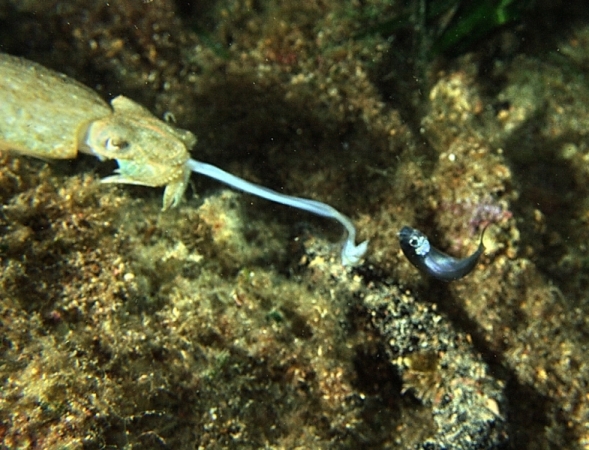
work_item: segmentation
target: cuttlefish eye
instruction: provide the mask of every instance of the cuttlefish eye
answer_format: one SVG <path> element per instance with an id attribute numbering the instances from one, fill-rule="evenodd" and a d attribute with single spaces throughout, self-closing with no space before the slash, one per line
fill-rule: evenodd
<path id="1" fill-rule="evenodd" d="M 107 151 L 116 152 L 123 150 L 129 147 L 129 142 L 123 139 L 119 138 L 107 138 L 105 142 L 104 146 Z"/>

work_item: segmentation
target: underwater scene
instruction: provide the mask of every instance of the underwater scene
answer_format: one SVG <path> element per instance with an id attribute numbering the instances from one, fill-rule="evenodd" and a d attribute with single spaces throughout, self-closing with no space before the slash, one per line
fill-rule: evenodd
<path id="1" fill-rule="evenodd" d="M 538 449 L 589 449 L 589 8 L 584 0 L 117 0 L 0 0 L 0 449 L 410 449 L 435 450 Z"/>

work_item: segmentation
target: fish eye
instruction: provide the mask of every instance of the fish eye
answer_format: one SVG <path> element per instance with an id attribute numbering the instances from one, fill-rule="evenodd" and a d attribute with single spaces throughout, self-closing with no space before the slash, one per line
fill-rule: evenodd
<path id="1" fill-rule="evenodd" d="M 413 247 L 417 247 L 419 243 L 419 240 L 417 238 L 413 237 L 409 239 L 409 244 Z"/>
<path id="2" fill-rule="evenodd" d="M 104 146 L 107 151 L 113 152 L 117 152 L 125 149 L 129 146 L 129 142 L 123 139 L 117 138 L 107 138 L 105 142 Z"/>

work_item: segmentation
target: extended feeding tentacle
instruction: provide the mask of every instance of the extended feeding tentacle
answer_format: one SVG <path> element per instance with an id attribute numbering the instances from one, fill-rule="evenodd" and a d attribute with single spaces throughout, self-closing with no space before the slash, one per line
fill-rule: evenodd
<path id="1" fill-rule="evenodd" d="M 244 180 L 212 165 L 200 162 L 190 158 L 186 163 L 191 171 L 210 177 L 226 184 L 234 188 L 259 197 L 275 202 L 310 212 L 317 215 L 337 220 L 346 230 L 347 236 L 342 249 L 341 257 L 343 266 L 351 266 L 358 263 L 367 249 L 368 241 L 355 245 L 356 234 L 356 230 L 350 219 L 329 205 L 318 201 L 286 195 Z"/>

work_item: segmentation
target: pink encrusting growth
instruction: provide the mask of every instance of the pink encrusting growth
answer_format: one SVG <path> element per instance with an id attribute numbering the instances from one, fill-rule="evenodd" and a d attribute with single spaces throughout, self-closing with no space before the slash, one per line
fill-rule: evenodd
<path id="1" fill-rule="evenodd" d="M 461 216 L 467 219 L 468 229 L 471 234 L 475 234 L 488 225 L 494 223 L 498 223 L 509 219 L 513 217 L 513 213 L 505 208 L 499 201 L 488 195 L 477 201 L 469 199 L 452 202 L 440 202 L 440 209 L 451 212 L 455 216 Z"/>

